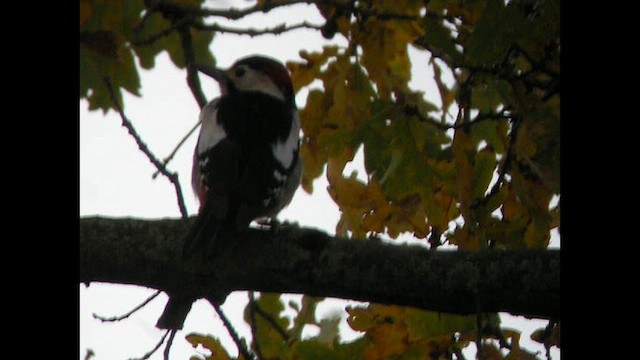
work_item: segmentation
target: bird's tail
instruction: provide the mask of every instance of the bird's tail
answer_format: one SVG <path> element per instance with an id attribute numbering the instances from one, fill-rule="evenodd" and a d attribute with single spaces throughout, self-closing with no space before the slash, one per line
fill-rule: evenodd
<path id="1" fill-rule="evenodd" d="M 226 218 L 219 220 L 215 219 L 220 217 L 215 214 L 216 209 L 212 206 L 205 206 L 197 217 L 196 221 L 185 238 L 183 246 L 183 259 L 188 260 L 193 259 L 196 254 L 201 254 L 204 259 L 210 259 L 214 254 L 218 254 L 224 251 L 237 235 L 237 230 L 234 223 Z"/>
<path id="2" fill-rule="evenodd" d="M 215 208 L 209 206 L 205 206 L 197 217 L 195 222 L 184 239 L 182 256 L 185 261 L 194 259 L 197 254 L 201 255 L 202 259 L 207 260 L 220 253 L 231 243 L 237 234 L 236 228 L 231 221 L 223 220 L 216 220 Z M 191 308 L 192 304 L 198 298 L 178 294 L 169 294 L 169 299 L 164 309 L 162 314 L 158 320 L 156 326 L 162 329 L 182 329 L 185 320 Z"/>
<path id="3" fill-rule="evenodd" d="M 185 320 L 191 308 L 193 303 L 196 299 L 189 298 L 176 295 L 169 295 L 169 299 L 161 315 L 156 324 L 156 328 L 176 330 L 182 329 Z"/>

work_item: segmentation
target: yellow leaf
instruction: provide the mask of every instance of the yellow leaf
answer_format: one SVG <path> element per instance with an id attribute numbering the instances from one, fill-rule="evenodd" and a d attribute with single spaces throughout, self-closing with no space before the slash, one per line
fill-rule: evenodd
<path id="1" fill-rule="evenodd" d="M 480 358 L 488 360 L 499 360 L 504 359 L 504 358 L 499 348 L 495 345 L 491 343 L 483 343 L 481 348 L 481 352 L 482 356 Z"/>
<path id="2" fill-rule="evenodd" d="M 395 239 L 401 232 L 413 232 L 416 237 L 420 238 L 424 238 L 428 232 L 428 228 L 423 203 L 420 196 L 414 195 L 415 196 L 410 196 L 400 201 L 396 201 L 392 204 L 390 217 L 387 221 L 388 231 L 388 235 Z"/>
<path id="3" fill-rule="evenodd" d="M 335 57 L 338 53 L 338 46 L 325 46 L 322 53 L 309 53 L 303 50 L 299 54 L 307 63 L 291 62 L 287 62 L 287 66 L 291 73 L 291 76 L 295 92 L 311 83 L 311 82 L 320 77 L 320 68 L 326 63 L 330 57 Z"/>
<path id="4" fill-rule="evenodd" d="M 406 352 L 408 346 L 406 325 L 402 323 L 383 323 L 369 330 L 366 335 L 373 342 L 364 349 L 364 358 L 369 360 L 378 359 L 386 359 L 393 356 L 399 356 Z"/>
<path id="5" fill-rule="evenodd" d="M 347 318 L 347 322 L 352 329 L 358 331 L 365 331 L 372 327 L 375 323 L 372 315 L 368 309 L 361 307 L 351 307 L 347 306 L 346 310 L 349 315 Z"/>
<path id="6" fill-rule="evenodd" d="M 526 208 L 518 199 L 512 187 L 508 185 L 507 189 L 508 189 L 507 195 L 502 207 L 502 212 L 503 218 L 507 221 L 512 221 L 516 220 L 520 218 L 526 218 L 528 222 L 529 216 Z"/>
<path id="7" fill-rule="evenodd" d="M 466 222 L 462 228 L 456 227 L 455 233 L 451 236 L 453 236 L 450 240 L 451 243 L 457 245 L 460 250 L 476 250 L 480 249 L 480 239 L 474 230 Z"/>

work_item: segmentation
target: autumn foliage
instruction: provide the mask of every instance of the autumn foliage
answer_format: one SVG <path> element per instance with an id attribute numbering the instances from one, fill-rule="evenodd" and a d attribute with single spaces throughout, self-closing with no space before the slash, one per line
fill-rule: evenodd
<path id="1" fill-rule="evenodd" d="M 305 105 L 300 111 L 303 135 L 301 156 L 304 163 L 303 190 L 312 193 L 314 179 L 326 174 L 330 194 L 342 213 L 335 234 L 361 239 L 383 235 L 394 239 L 406 232 L 435 248 L 448 242 L 462 250 L 497 248 L 546 248 L 552 230 L 560 227 L 560 20 L 559 0 L 454 0 L 260 1 L 242 9 L 212 10 L 202 6 L 201 1 L 80 1 L 80 98 L 88 99 L 91 110 L 114 108 L 102 79 L 108 76 L 120 97 L 121 89 L 139 95 L 138 67 L 153 69 L 155 55 L 166 50 L 177 67 L 192 71 L 192 61 L 215 63 L 210 47 L 214 34 L 232 31 L 204 20 L 219 17 L 233 19 L 297 3 L 314 3 L 327 22 L 319 25 L 300 24 L 318 30 L 318 36 L 347 38 L 348 46 L 330 45 L 317 52 L 307 52 L 301 43 L 300 58 L 287 62 L 296 90 L 309 89 Z M 349 326 L 365 335 L 352 343 L 340 343 L 336 318 L 315 319 L 315 307 L 321 299 L 304 297 L 301 303 L 284 304 L 279 294 L 252 294 L 244 318 L 253 328 L 253 348 L 265 358 L 286 359 L 441 359 L 460 358 L 461 349 L 480 337 L 499 340 L 482 348 L 485 359 L 504 358 L 498 347 L 508 348 L 510 359 L 535 358 L 518 346 L 519 332 L 501 330 L 496 314 L 483 315 L 483 328 L 479 335 L 476 317 L 454 316 L 401 307 L 372 304 L 347 308 Z M 429 68 L 439 92 L 437 99 L 411 89 L 412 66 Z M 214 335 L 190 334 L 186 340 L 212 350 L 211 360 L 230 358 Z M 360 148 L 363 152 L 366 180 L 343 171 Z M 558 331 L 537 332 L 537 340 L 560 346 Z M 428 62 L 411 64 L 409 47 L 430 53 Z M 321 329 L 317 336 L 302 340 L 302 328 L 309 324 Z M 286 305 L 297 312 L 292 321 L 281 314 Z M 285 25 L 263 30 L 267 34 L 288 31 Z"/>

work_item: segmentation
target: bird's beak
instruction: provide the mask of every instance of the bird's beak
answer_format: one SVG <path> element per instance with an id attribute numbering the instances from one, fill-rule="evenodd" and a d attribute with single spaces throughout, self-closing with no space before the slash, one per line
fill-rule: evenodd
<path id="1" fill-rule="evenodd" d="M 225 70 L 209 65 L 197 64 L 196 66 L 199 71 L 205 74 L 210 76 L 220 83 L 220 85 L 226 86 L 229 80 L 229 76 Z"/>

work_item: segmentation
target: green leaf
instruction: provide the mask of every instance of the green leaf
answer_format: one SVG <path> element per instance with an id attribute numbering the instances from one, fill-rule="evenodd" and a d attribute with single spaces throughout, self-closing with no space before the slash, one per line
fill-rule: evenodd
<path id="1" fill-rule="evenodd" d="M 260 310 L 254 309 L 253 316 L 255 321 L 254 328 L 256 337 L 253 341 L 259 342 L 262 353 L 266 358 L 278 358 L 283 359 L 288 358 L 290 349 L 281 332 L 287 330 L 289 325 L 288 317 L 282 316 L 284 308 L 284 304 L 281 299 L 281 294 L 266 293 L 262 293 L 255 302 Z M 245 309 L 244 316 L 246 323 L 252 324 L 251 317 L 252 310 L 251 308 L 252 304 L 248 303 Z"/>
<path id="2" fill-rule="evenodd" d="M 296 309 L 298 313 L 294 320 L 293 328 L 289 332 L 296 338 L 301 338 L 303 329 L 305 325 L 310 324 L 316 325 L 315 315 L 315 311 L 317 306 L 325 298 L 312 297 L 306 295 L 302 297 L 301 305 L 301 309 Z"/>
<path id="3" fill-rule="evenodd" d="M 323 343 L 314 339 L 312 340 L 308 340 L 302 341 L 295 346 L 295 353 L 299 359 L 310 360 L 324 360 L 339 359 L 339 356 L 330 347 Z"/>
<path id="4" fill-rule="evenodd" d="M 159 13 L 154 13 L 148 17 L 143 27 L 138 32 L 134 38 L 134 41 L 139 42 L 143 41 L 146 43 L 135 46 L 134 50 L 138 58 L 141 67 L 145 69 L 152 69 L 155 65 L 155 57 L 169 46 L 170 42 L 180 41 L 175 33 L 171 35 L 157 38 L 152 42 L 148 43 L 148 41 L 170 27 L 172 24 Z"/>
<path id="5" fill-rule="evenodd" d="M 488 121 L 483 121 L 473 124 L 471 135 L 474 143 L 477 144 L 484 140 L 491 149 L 497 153 L 506 154 L 506 147 L 508 142 L 507 131 L 509 126 L 507 120 L 490 120 Z"/>
<path id="6" fill-rule="evenodd" d="M 455 63 L 459 63 L 463 60 L 463 56 L 461 52 L 457 50 L 450 30 L 444 27 L 442 20 L 434 17 L 427 16 L 423 18 L 422 25 L 424 29 L 423 39 L 435 54 L 444 55 L 451 59 Z M 429 7 L 431 8 L 433 4 L 429 3 Z"/>
<path id="7" fill-rule="evenodd" d="M 110 93 L 104 82 L 105 77 L 109 78 L 117 98 L 123 107 L 121 89 L 122 87 L 132 94 L 139 96 L 140 82 L 139 76 L 134 61 L 133 56 L 129 48 L 125 47 L 120 40 L 116 38 L 117 47 L 115 57 L 96 51 L 89 45 L 81 43 L 80 48 L 80 98 L 86 98 L 89 102 L 89 110 L 101 109 L 105 112 L 109 109 L 115 107 L 110 98 Z"/>
<path id="8" fill-rule="evenodd" d="M 337 315 L 321 320 L 319 325 L 320 329 L 320 332 L 314 339 L 324 344 L 331 345 L 338 341 L 339 341 L 339 326 L 341 319 L 341 315 Z"/>
<path id="9" fill-rule="evenodd" d="M 465 49 L 465 57 L 468 62 L 475 64 L 483 64 L 487 65 L 501 62 L 507 51 L 527 30 L 526 25 L 529 22 L 524 17 L 521 12 L 512 6 L 505 6 L 504 1 L 500 0 L 489 0 L 469 40 L 467 41 Z"/>
<path id="10" fill-rule="evenodd" d="M 501 105 L 512 102 L 511 87 L 505 80 L 500 79 L 496 79 L 492 77 L 479 75 L 473 85 L 472 97 L 471 102 L 471 107 L 484 113 L 493 112 Z"/>
<path id="11" fill-rule="evenodd" d="M 472 190 L 471 195 L 474 200 L 483 197 L 493 177 L 497 165 L 496 156 L 494 152 L 486 148 L 477 153 L 474 162 L 474 176 L 472 182 Z"/>
<path id="12" fill-rule="evenodd" d="M 474 331 L 476 326 L 476 319 L 475 315 L 464 316 L 421 310 L 413 308 L 407 308 L 407 312 L 406 321 L 409 333 L 409 340 L 415 340 L 425 338 L 435 338 L 445 336 L 449 337 L 456 332 L 464 333 Z"/>

